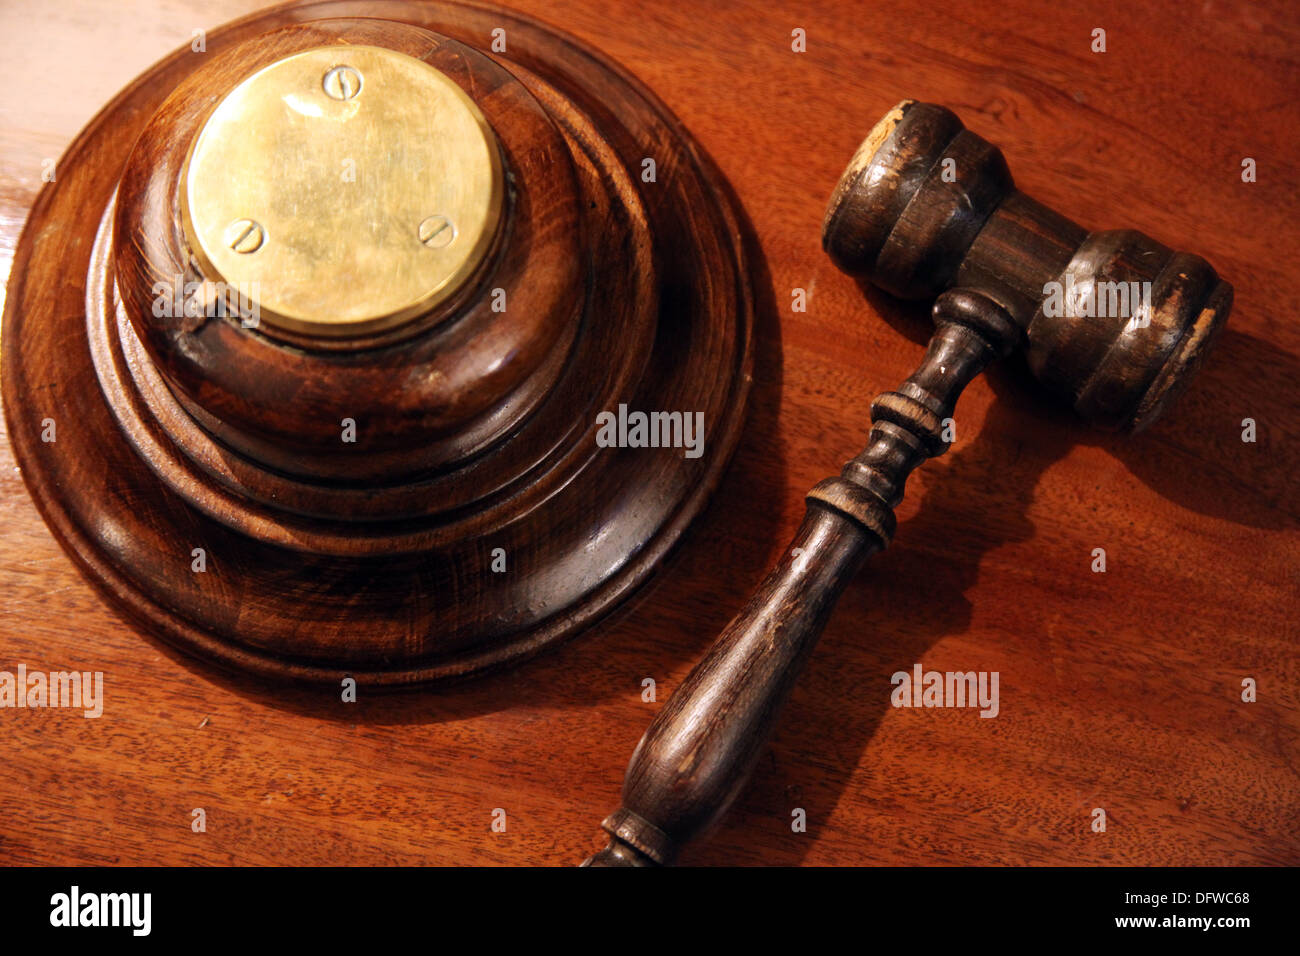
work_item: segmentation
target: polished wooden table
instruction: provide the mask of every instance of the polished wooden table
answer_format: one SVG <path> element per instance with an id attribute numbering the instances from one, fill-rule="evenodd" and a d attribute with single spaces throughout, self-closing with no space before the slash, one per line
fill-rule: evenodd
<path id="1" fill-rule="evenodd" d="M 1300 86 L 1300 15 L 1288 1 L 1153 10 L 1011 2 L 781 5 L 743 2 L 638 4 L 564 0 L 513 4 L 596 45 L 646 81 L 686 123 L 732 183 L 764 251 L 767 269 L 751 415 L 740 451 L 714 504 L 654 584 L 613 620 L 523 667 L 447 690 L 340 702 L 335 696 L 232 678 L 183 658 L 127 626 L 80 577 L 39 519 L 6 442 L 0 445 L 0 670 L 103 670 L 107 695 L 100 720 L 63 710 L 0 710 L 0 856 L 10 864 L 570 864 L 600 845 L 599 819 L 616 805 L 625 762 L 653 714 L 744 600 L 802 515 L 804 492 L 855 454 L 865 439 L 869 398 L 905 377 L 922 351 L 925 311 L 861 292 L 818 248 L 823 205 L 842 168 L 873 121 L 903 96 L 944 104 L 1005 151 L 1021 187 L 1089 228 L 1134 226 L 1171 245 L 1204 254 L 1237 289 L 1236 310 L 1200 377 L 1160 423 L 1133 440 L 1096 433 L 1051 406 L 1014 362 L 972 385 L 958 410 L 956 448 L 912 479 L 895 544 L 849 587 L 752 783 L 719 830 L 684 857 L 693 864 L 1300 864 L 1300 684 L 1296 476 L 1300 468 L 1300 300 L 1297 91 Z M 0 12 L 0 54 L 12 80 L 0 89 L 0 270 L 5 274 L 44 167 L 119 88 L 194 33 L 259 7 L 244 0 L 95 3 L 8 3 Z M 1002 712 L 892 709 L 890 674 L 921 662 L 926 669 L 999 671 Z M 791 51 L 793 29 L 807 31 L 807 53 Z M 1258 181 L 1242 182 L 1242 159 L 1255 159 Z M 1242 702 L 1242 679 L 1256 680 L 1258 700 Z M 791 311 L 793 289 L 806 290 L 807 312 Z M 1107 572 L 1093 573 L 1093 549 L 1105 548 Z M 657 703 L 642 700 L 644 678 L 657 681 Z M 1106 53 L 1092 52 L 1095 27 L 1106 29 Z M 207 832 L 192 832 L 193 809 L 204 808 Z M 791 830 L 796 808 L 807 811 L 807 832 Z M 1106 832 L 1093 832 L 1094 808 L 1107 812 Z M 1242 442 L 1245 418 L 1254 419 L 1258 440 Z"/>

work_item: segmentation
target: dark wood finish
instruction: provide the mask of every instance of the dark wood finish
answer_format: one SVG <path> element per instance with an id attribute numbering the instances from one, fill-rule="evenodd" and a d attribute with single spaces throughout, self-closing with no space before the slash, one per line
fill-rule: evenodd
<path id="1" fill-rule="evenodd" d="M 867 557 L 890 544 L 907 477 L 917 465 L 949 448 L 956 398 L 989 361 L 1024 345 L 1033 371 L 1095 425 L 1146 428 L 1197 368 L 1231 308 L 1232 290 L 1201 257 L 1173 252 L 1134 231 L 1090 234 L 1017 192 L 1000 150 L 966 130 L 951 110 L 904 100 L 881 119 L 858 150 L 832 196 L 823 229 L 823 246 L 839 268 L 909 299 L 933 295 L 960 281 L 962 289 L 943 291 L 934 304 L 935 331 L 920 368 L 897 391 L 880 394 L 871 405 L 873 427 L 866 450 L 809 492 L 806 519 L 779 563 L 667 704 L 635 749 L 625 780 L 622 806 L 602 824 L 612 839 L 587 865 L 664 865 L 674 861 L 682 845 L 718 821 L 749 778 L 793 684 L 845 585 Z M 1066 301 L 1067 281 L 1096 292 L 1106 283 L 1124 283 L 1123 303 Z"/>
<path id="2" fill-rule="evenodd" d="M 9 772 L 0 779 L 0 838 L 8 859 L 46 863 L 568 863 L 598 848 L 593 821 L 618 803 L 619 775 L 647 723 L 781 553 L 803 515 L 806 489 L 859 447 L 866 400 L 917 364 L 923 315 L 838 274 L 817 244 L 826 198 L 866 127 L 904 93 L 947 105 L 1007 153 L 1020 187 L 1079 223 L 1140 224 L 1155 237 L 1205 254 L 1238 290 L 1232 319 L 1187 395 L 1146 433 L 1123 441 L 1094 431 L 1042 401 L 1013 356 L 965 389 L 954 450 L 912 477 L 896 542 L 848 585 L 748 787 L 710 838 L 684 851 L 686 863 L 1294 863 L 1299 860 L 1294 681 L 1296 514 L 1289 495 L 1299 442 L 1293 416 L 1300 344 L 1296 263 L 1278 252 L 1295 233 L 1296 129 L 1281 120 L 1295 83 L 1300 36 L 1289 4 L 1181 9 L 1003 2 L 934 10 L 933 5 L 618 4 L 519 0 L 518 6 L 569 30 L 649 83 L 718 163 L 748 210 L 766 259 L 752 411 L 736 461 L 703 523 L 632 611 L 519 668 L 434 694 L 368 696 L 342 706 L 337 694 L 222 677 L 145 639 L 100 602 L 48 533 L 0 441 L 0 666 L 93 667 L 106 671 L 106 713 L 97 723 L 65 712 L 1 711 Z M 0 256 L 6 261 L 40 185 L 43 157 L 56 157 L 107 98 L 192 32 L 257 8 L 257 0 L 118 5 L 111 14 L 76 0 L 33 16 L 19 8 L 0 9 L 0 50 L 21 81 L 0 129 Z M 1002 669 L 1005 707 L 996 721 L 890 709 L 888 675 L 921 659 L 929 667 Z M 1259 703 L 1240 703 L 1241 677 L 1260 678 Z M 1090 574 L 1090 550 L 1108 548 L 1110 573 Z M 1088 50 L 1093 25 L 1108 29 L 1110 52 Z M 809 53 L 791 53 L 789 30 L 807 29 Z M 208 833 L 191 832 L 189 810 L 207 807 Z M 1111 815 L 1106 835 L 1088 829 L 1094 806 Z M 1259 161 L 1259 182 L 1241 183 L 1242 157 Z M 1240 442 L 1244 416 L 1259 422 L 1258 444 Z M 789 311 L 791 289 L 809 291 L 807 313 Z M 807 809 L 808 833 L 791 833 L 793 807 Z M 490 831 L 493 807 L 509 812 L 507 833 Z M 641 700 L 643 678 L 657 680 L 659 704 Z"/>
<path id="3" fill-rule="evenodd" d="M 966 128 L 950 110 L 931 104 L 903 101 L 880 122 L 840 182 L 828 210 L 823 235 L 823 246 L 839 268 L 906 299 L 930 298 L 951 285 L 987 292 L 1003 305 L 1027 335 L 1026 359 L 1038 380 L 1070 402 L 1085 420 L 1102 427 L 1136 431 L 1150 424 L 1190 378 L 1231 310 L 1232 289 L 1201 256 L 1176 252 L 1132 229 L 1090 233 L 1069 219 L 1016 190 L 1001 150 Z M 1094 301 L 1061 308 L 1076 290 L 1088 290 Z M 1149 288 L 1142 306 L 1128 291 Z M 1051 283 L 1064 292 L 1053 299 L 1044 295 Z"/>
<path id="4" fill-rule="evenodd" d="M 994 358 L 1006 355 L 1025 338 L 1023 330 L 1002 306 L 983 293 L 960 290 L 944 292 L 934 304 L 935 331 L 922 363 L 898 391 L 881 393 L 871 405 L 872 428 L 866 449 L 845 466 L 840 476 L 819 482 L 809 493 L 806 517 L 786 551 L 740 614 L 731 622 L 659 714 L 636 748 L 625 778 L 622 806 L 602 824 L 612 838 L 606 848 L 586 861 L 590 866 L 647 866 L 672 864 L 684 844 L 718 822 L 750 777 L 788 695 L 842 591 L 868 557 L 889 545 L 908 475 L 921 463 L 948 450 L 943 428 L 962 390 Z"/>
<path id="5" fill-rule="evenodd" d="M 429 683 L 497 666 L 576 633 L 625 599 L 653 570 L 705 503 L 738 439 L 749 379 L 752 314 L 749 268 L 729 199 L 676 125 L 639 86 L 539 25 L 511 20 L 519 80 L 496 62 L 439 32 L 479 36 L 486 12 L 450 4 L 434 8 L 388 5 L 418 26 L 369 18 L 297 23 L 302 11 L 272 12 L 210 34 L 208 56 L 172 56 L 117 97 L 63 160 L 66 175 L 36 204 L 16 253 L 4 328 L 4 383 L 11 438 L 28 484 L 53 528 L 91 577 L 140 622 L 182 649 L 259 675 L 367 687 Z M 158 282 L 204 280 L 175 214 L 184 158 L 214 102 L 246 76 L 286 56 L 320 45 L 379 44 L 429 61 L 470 93 L 498 134 L 512 189 L 500 250 L 469 293 L 393 337 L 319 349 L 271 337 L 232 318 L 155 314 Z M 687 457 L 681 449 L 598 448 L 597 415 L 620 407 L 703 415 L 705 455 Z M 43 387 L 66 399 L 56 443 L 40 440 L 46 413 L 25 400 Z M 371 7 L 337 3 L 312 6 L 315 18 L 370 12 Z M 109 162 L 139 136 L 119 184 Z M 643 156 L 655 156 L 664 182 L 637 177 Z M 357 441 L 339 440 L 344 418 L 355 422 Z M 505 289 L 507 311 L 493 311 L 493 288 Z M 76 228 L 48 228 L 81 209 Z M 195 547 L 211 567 L 194 573 Z M 89 348 L 66 348 L 88 332 Z"/>

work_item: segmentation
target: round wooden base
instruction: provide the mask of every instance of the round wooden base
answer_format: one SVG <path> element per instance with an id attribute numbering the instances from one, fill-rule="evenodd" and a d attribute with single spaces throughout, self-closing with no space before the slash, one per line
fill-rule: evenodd
<path id="1" fill-rule="evenodd" d="M 591 624 L 644 582 L 705 504 L 739 438 L 750 375 L 753 304 L 738 218 L 713 169 L 672 116 L 639 83 L 576 42 L 522 17 L 455 4 L 343 2 L 280 6 L 208 34 L 207 57 L 274 30 L 323 18 L 385 16 L 485 50 L 504 28 L 508 52 L 493 55 L 547 111 L 572 155 L 583 212 L 579 226 L 585 273 L 577 332 L 543 395 L 504 437 L 389 484 L 295 474 L 235 448 L 163 379 L 129 317 L 113 266 L 114 231 L 123 163 L 162 102 L 205 61 L 187 48 L 163 60 L 114 99 L 73 142 L 32 211 L 14 258 L 3 325 L 3 397 L 11 439 L 31 493 L 54 533 L 92 579 L 136 620 L 165 641 L 222 665 L 271 677 L 335 683 L 348 675 L 367 685 L 414 685 L 454 678 L 522 658 Z M 607 447 L 597 440 L 600 415 L 673 412 L 705 426 L 699 453 L 684 447 Z M 653 182 L 640 174 L 654 160 Z"/>

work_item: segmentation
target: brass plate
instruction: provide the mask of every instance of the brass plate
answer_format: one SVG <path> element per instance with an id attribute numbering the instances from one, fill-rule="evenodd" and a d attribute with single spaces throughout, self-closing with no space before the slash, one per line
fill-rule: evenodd
<path id="1" fill-rule="evenodd" d="M 340 45 L 312 49 L 273 63 L 241 82 L 216 107 L 194 142 L 181 185 L 183 227 L 192 250 L 212 280 L 226 283 L 256 301 L 261 322 L 299 334 L 342 338 L 390 329 L 430 309 L 467 282 L 491 245 L 501 216 L 503 171 L 496 140 L 477 106 L 451 78 L 418 59 L 381 47 Z"/>

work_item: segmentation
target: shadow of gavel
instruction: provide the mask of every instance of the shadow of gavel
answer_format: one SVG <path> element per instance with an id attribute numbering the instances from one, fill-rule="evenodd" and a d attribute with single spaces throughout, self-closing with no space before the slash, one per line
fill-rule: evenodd
<path id="1" fill-rule="evenodd" d="M 934 333 L 919 367 L 897 390 L 879 394 L 871 405 L 872 426 L 865 450 L 809 492 L 804 520 L 780 560 L 660 712 L 630 758 L 619 809 L 602 822 L 610 843 L 583 865 L 668 865 L 682 846 L 720 818 L 748 780 L 787 696 L 846 583 L 871 555 L 889 546 L 908 474 L 926 460 L 944 453 L 951 440 L 951 414 L 962 389 L 992 361 L 1021 348 L 1034 375 L 1094 426 L 1132 432 L 1148 426 L 1191 377 L 1231 308 L 1232 290 L 1201 257 L 1172 250 L 1133 230 L 1090 232 L 1017 190 L 999 148 L 967 130 L 952 112 L 934 105 L 903 100 L 877 124 L 854 156 L 831 198 L 823 228 L 823 247 L 840 269 L 906 299 L 933 299 Z"/>

